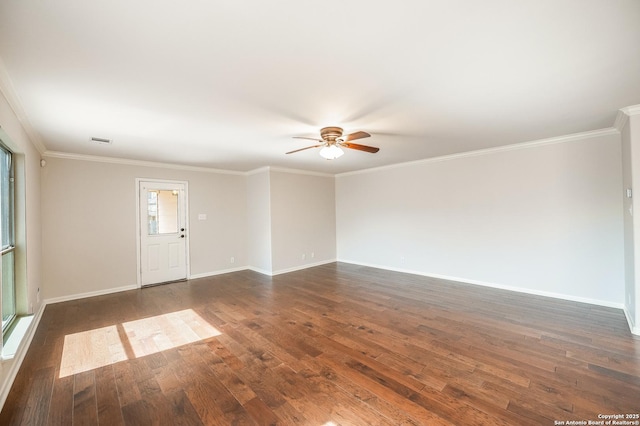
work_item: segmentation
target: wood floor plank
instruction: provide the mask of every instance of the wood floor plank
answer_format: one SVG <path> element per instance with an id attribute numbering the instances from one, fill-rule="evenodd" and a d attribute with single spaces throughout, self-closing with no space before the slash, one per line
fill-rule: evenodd
<path id="1" fill-rule="evenodd" d="M 248 413 L 240 403 L 229 391 L 210 368 L 200 355 L 200 351 L 209 349 L 207 345 L 202 343 L 184 347 L 182 354 L 184 361 L 191 368 L 192 374 L 186 376 L 190 382 L 186 384 L 185 391 L 192 405 L 206 424 L 210 422 L 219 423 L 229 422 L 230 424 L 237 423 L 250 422 L 250 417 Z M 215 407 L 210 403 L 215 400 Z M 195 380 L 191 379 L 196 376 Z"/>
<path id="2" fill-rule="evenodd" d="M 261 400 L 256 396 L 245 403 L 244 406 L 255 421 L 257 425 L 272 426 L 278 425 L 281 421 L 279 417 Z"/>
<path id="3" fill-rule="evenodd" d="M 98 423 L 116 426 L 125 424 L 120 408 L 120 402 L 118 396 L 118 391 L 116 383 L 114 370 L 112 364 L 95 370 L 96 394 L 96 398 L 98 417 Z"/>
<path id="4" fill-rule="evenodd" d="M 401 408 L 397 405 L 388 402 L 366 388 L 355 383 L 335 371 L 330 367 L 326 366 L 321 360 L 313 358 L 306 361 L 310 364 L 310 369 L 315 372 L 327 382 L 334 383 L 336 388 L 340 390 L 340 393 L 345 395 L 345 399 L 355 398 L 363 404 L 371 408 L 372 411 L 379 413 L 379 416 L 390 420 L 394 424 L 420 425 L 424 423 L 411 415 L 410 411 L 405 411 L 406 405 Z M 435 425 L 444 423 L 439 422 L 434 418 L 429 418 L 431 424 Z"/>
<path id="5" fill-rule="evenodd" d="M 287 401 L 284 396 L 276 386 L 274 380 L 265 380 L 265 378 L 271 379 L 270 370 L 269 366 L 264 363 L 262 359 L 254 357 L 251 354 L 242 356 L 244 368 L 239 374 L 242 380 L 250 385 L 254 393 L 269 407 L 274 411 L 279 407 L 287 403 Z"/>
<path id="6" fill-rule="evenodd" d="M 239 402 L 243 405 L 249 401 L 256 398 L 256 394 L 252 391 L 251 387 L 244 382 L 215 352 L 216 342 L 208 341 L 207 348 L 200 351 L 200 355 L 207 364 L 217 378 L 234 397 Z"/>
<path id="7" fill-rule="evenodd" d="M 49 425 L 68 425 L 72 424 L 73 420 L 74 392 L 74 384 L 75 380 L 74 376 L 69 376 L 60 378 L 56 375 L 52 392 L 51 403 L 47 423 Z M 113 415 L 119 415 L 120 410 L 117 410 Z"/>
<path id="8" fill-rule="evenodd" d="M 120 404 L 122 407 L 138 401 L 141 399 L 140 392 L 136 383 L 136 379 L 133 372 L 133 365 L 127 361 L 122 363 L 117 363 L 113 365 L 114 371 L 114 375 L 118 392 Z"/>
<path id="9" fill-rule="evenodd" d="M 75 375 L 73 402 L 73 418 L 75 424 L 98 424 L 98 415 L 96 397 L 96 390 L 95 375 L 94 371 L 88 371 L 79 373 Z"/>
<path id="10" fill-rule="evenodd" d="M 408 419 L 414 418 L 418 420 L 420 424 L 452 424 L 451 422 L 440 416 L 436 413 L 422 407 L 417 404 L 412 400 L 375 380 L 372 380 L 356 370 L 337 360 L 329 356 L 323 356 L 318 357 L 319 361 L 332 370 L 336 372 L 338 376 L 342 376 L 359 388 L 365 389 L 372 393 L 377 398 L 383 400 L 385 405 L 388 404 L 397 407 L 401 412 L 405 412 Z"/>
<path id="11" fill-rule="evenodd" d="M 0 415 L 0 424 L 91 424 L 128 425 L 153 424 L 220 425 L 234 424 L 291 425 L 359 424 L 368 425 L 538 425 L 570 420 L 597 420 L 598 413 L 637 413 L 640 408 L 640 339 L 630 333 L 622 310 L 346 264 L 334 263 L 271 277 L 247 270 L 189 281 L 48 305 Z"/>
<path id="12" fill-rule="evenodd" d="M 33 388 L 32 383 L 33 370 L 24 369 L 24 373 L 17 376 L 6 399 L 4 406 L 13 407 L 13 409 L 7 410 L 3 409 L 0 413 L 0 424 L 14 425 L 21 424 L 21 420 L 24 414 L 27 401 L 29 394 Z"/>
<path id="13" fill-rule="evenodd" d="M 33 387 L 26 402 L 25 410 L 23 419 L 30 419 L 36 424 L 45 424 L 47 420 L 51 399 L 51 394 L 54 381 L 54 369 L 50 367 L 35 370 L 32 382 Z"/>
<path id="14" fill-rule="evenodd" d="M 198 426 L 203 424 L 201 419 L 185 393 L 182 389 L 179 389 L 174 391 L 166 392 L 165 393 L 170 404 L 172 415 L 163 420 L 168 421 L 175 425 L 189 425 Z"/>

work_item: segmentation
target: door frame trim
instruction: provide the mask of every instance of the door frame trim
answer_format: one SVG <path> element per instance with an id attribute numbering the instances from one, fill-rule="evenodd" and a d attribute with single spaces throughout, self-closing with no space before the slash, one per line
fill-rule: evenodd
<path id="1" fill-rule="evenodd" d="M 141 231 L 140 214 L 141 210 L 140 199 L 140 187 L 142 182 L 164 183 L 175 184 L 180 184 L 184 185 L 185 191 L 185 197 L 184 201 L 185 211 L 185 225 L 186 229 L 185 234 L 186 238 L 185 251 L 185 257 L 186 279 L 189 280 L 191 276 L 190 265 L 190 253 L 189 249 L 190 245 L 189 201 L 189 194 L 188 181 L 151 178 L 135 178 L 136 212 L 136 266 L 137 270 L 136 277 L 136 285 L 138 289 L 142 288 Z"/>

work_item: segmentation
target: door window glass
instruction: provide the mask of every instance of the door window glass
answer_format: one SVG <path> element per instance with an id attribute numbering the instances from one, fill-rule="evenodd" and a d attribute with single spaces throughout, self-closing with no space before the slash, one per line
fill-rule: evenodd
<path id="1" fill-rule="evenodd" d="M 147 195 L 148 235 L 152 235 L 173 234 L 178 232 L 179 225 L 178 222 L 178 199 L 179 191 L 175 190 L 148 190 Z"/>

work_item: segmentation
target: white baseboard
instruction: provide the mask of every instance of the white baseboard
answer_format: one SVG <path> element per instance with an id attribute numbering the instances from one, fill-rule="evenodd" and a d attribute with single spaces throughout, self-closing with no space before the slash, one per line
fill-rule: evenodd
<path id="1" fill-rule="evenodd" d="M 477 285 L 516 292 L 541 296 L 595 305 L 620 309 L 624 308 L 623 304 L 614 302 L 588 298 L 577 296 L 531 289 L 500 284 L 458 277 L 427 273 L 422 271 L 418 271 L 365 263 L 351 260 L 337 260 L 340 262 L 386 270 L 417 275 L 439 279 Z"/>
<path id="2" fill-rule="evenodd" d="M 219 275 L 224 274 L 246 270 L 252 268 L 245 266 L 241 266 L 243 267 L 239 267 L 222 270 L 215 271 L 197 274 L 191 274 L 188 279 L 196 279 Z"/>
<path id="3" fill-rule="evenodd" d="M 273 275 L 271 271 L 266 270 L 258 268 L 252 266 L 248 266 L 247 269 L 261 274 L 271 276 Z"/>
<path id="4" fill-rule="evenodd" d="M 13 358 L 10 362 L 9 370 L 4 377 L 0 386 L 0 410 L 2 409 L 18 372 L 34 336 L 47 303 L 43 303 L 35 314 Z M 3 361 L 2 369 L 9 363 L 7 361 Z"/>
<path id="5" fill-rule="evenodd" d="M 45 304 L 49 304 L 63 302 L 85 298 L 105 295 L 119 292 L 139 289 L 138 285 L 127 285 L 129 286 L 124 286 L 102 290 L 95 291 L 70 295 L 47 299 L 43 300 Z"/>
<path id="6" fill-rule="evenodd" d="M 300 265 L 295 267 L 274 271 L 270 274 L 273 276 L 287 273 L 301 270 L 310 268 L 327 264 L 336 262 L 336 259 L 332 259 L 330 260 L 326 260 L 313 263 L 309 264 Z"/>
<path id="7" fill-rule="evenodd" d="M 264 275 L 273 276 L 306 269 L 331 263 L 338 261 L 335 259 L 330 260 L 325 260 L 313 263 L 301 265 L 295 267 L 283 269 L 275 271 L 270 271 L 250 266 L 245 268 Z"/>
<path id="8" fill-rule="evenodd" d="M 309 268 L 335 262 L 337 261 L 334 259 L 317 262 L 312 264 L 307 264 L 287 269 L 275 271 L 269 271 L 251 266 L 244 266 L 222 270 L 190 275 L 188 279 L 196 279 L 246 270 L 251 270 L 266 275 L 273 276 L 285 273 Z M 118 287 L 90 292 L 69 295 L 46 299 L 44 300 L 44 304 L 49 304 L 63 302 L 92 297 L 110 294 L 124 291 L 135 290 L 140 288 L 137 284 Z"/>
<path id="9" fill-rule="evenodd" d="M 630 328 L 632 334 L 639 335 L 640 337 L 640 327 L 636 325 L 634 320 L 627 308 L 626 305 L 623 309 L 623 311 L 625 315 Z"/>

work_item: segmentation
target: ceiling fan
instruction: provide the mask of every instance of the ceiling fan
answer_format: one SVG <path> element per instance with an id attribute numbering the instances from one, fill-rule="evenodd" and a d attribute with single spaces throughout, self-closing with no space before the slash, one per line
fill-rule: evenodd
<path id="1" fill-rule="evenodd" d="M 343 136 L 343 129 L 339 127 L 325 127 L 320 130 L 321 139 L 305 137 L 293 137 L 299 139 L 304 139 L 313 140 L 321 143 L 285 153 L 290 154 L 308 149 L 322 147 L 319 154 L 324 158 L 329 160 L 338 158 L 344 153 L 341 147 L 348 148 L 373 153 L 379 152 L 379 148 L 360 144 L 350 143 L 354 140 L 366 138 L 372 136 L 368 133 L 363 131 L 356 132 Z"/>

